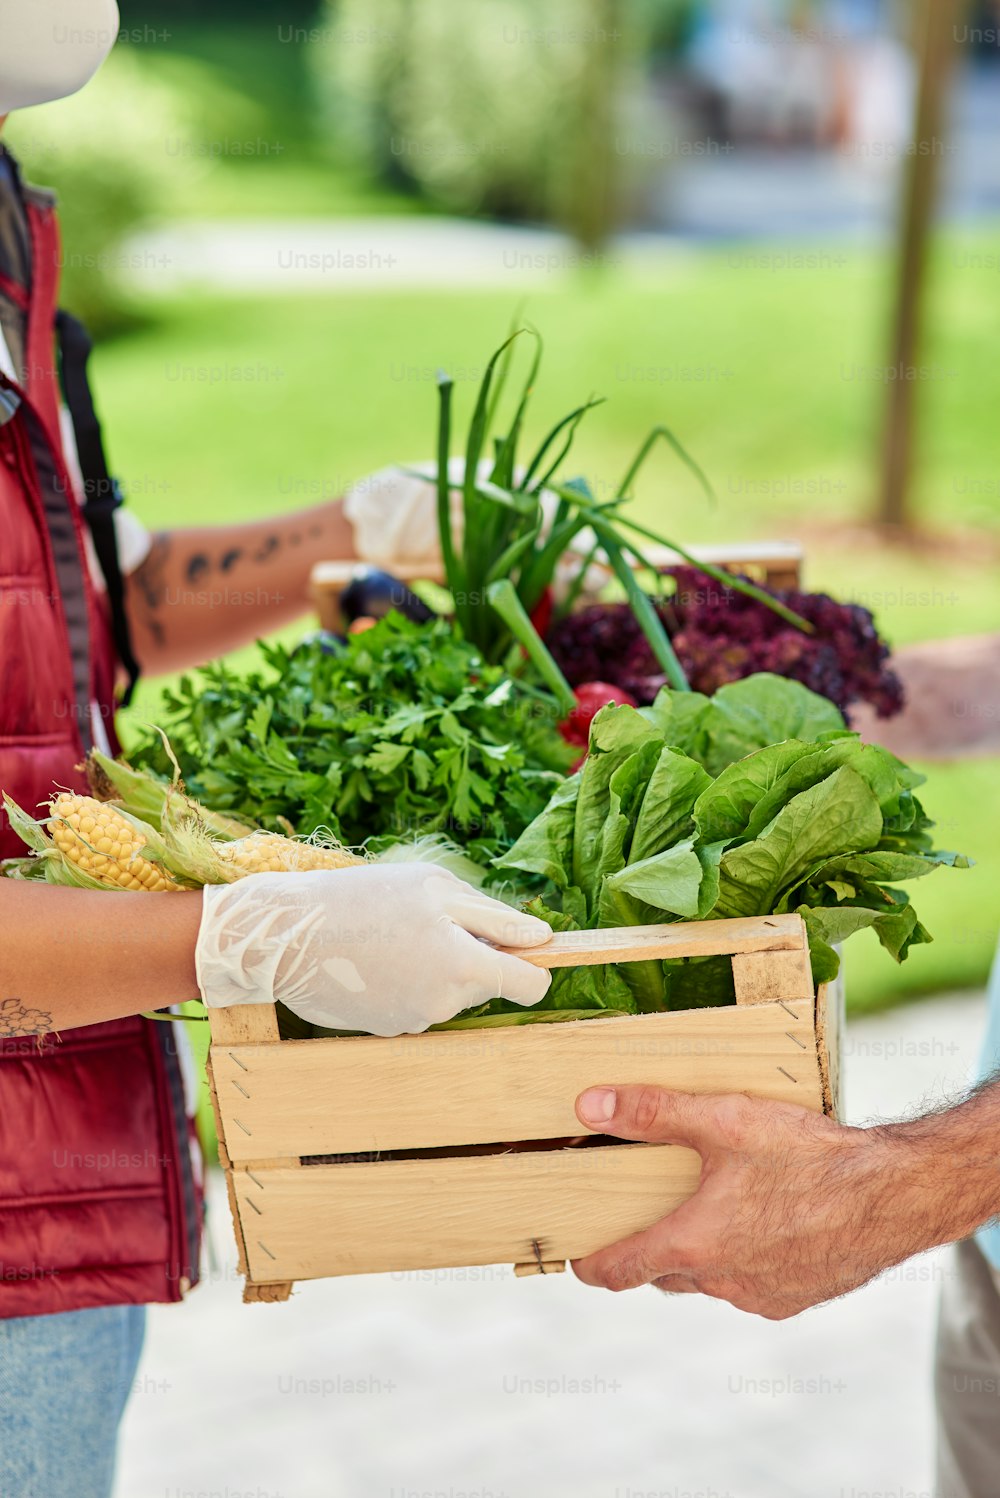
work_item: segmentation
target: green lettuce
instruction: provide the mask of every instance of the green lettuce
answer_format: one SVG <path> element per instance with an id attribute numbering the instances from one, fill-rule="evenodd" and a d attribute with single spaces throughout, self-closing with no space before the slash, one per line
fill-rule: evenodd
<path id="1" fill-rule="evenodd" d="M 838 945 L 858 930 L 871 929 L 894 960 L 904 961 L 913 946 L 931 940 L 898 882 L 924 877 L 942 866 L 968 867 L 961 854 L 933 851 L 929 821 L 913 792 L 924 778 L 879 746 L 867 745 L 846 729 L 837 708 L 793 681 L 761 674 L 723 688 L 712 699 L 665 690 L 647 710 L 611 705 L 595 716 L 585 765 L 563 785 L 495 866 L 515 881 L 529 876 L 546 884 L 531 908 L 562 930 L 692 919 L 742 917 L 796 911 L 806 921 L 815 981 L 833 978 L 839 967 Z M 557 970 L 543 1008 L 577 1012 L 640 1012 L 732 1002 L 732 980 L 729 960 L 712 958 Z M 513 1006 L 497 1000 L 487 1011 L 519 1020 Z"/>

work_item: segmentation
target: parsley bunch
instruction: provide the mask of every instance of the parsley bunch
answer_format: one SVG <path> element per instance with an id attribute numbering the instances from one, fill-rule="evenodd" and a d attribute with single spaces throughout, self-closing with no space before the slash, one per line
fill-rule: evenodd
<path id="1" fill-rule="evenodd" d="M 342 644 L 313 640 L 291 651 L 279 645 L 261 645 L 266 668 L 241 676 L 223 665 L 210 665 L 166 694 L 164 724 L 190 794 L 214 808 L 269 828 L 306 834 L 324 826 L 348 844 L 382 843 L 421 834 L 445 834 L 483 863 L 506 850 L 546 804 L 574 755 L 556 731 L 558 709 L 549 695 L 507 676 L 462 638 L 450 622 L 414 623 L 395 613 Z M 157 735 L 140 745 L 132 759 L 160 773 L 171 773 L 162 743 Z"/>

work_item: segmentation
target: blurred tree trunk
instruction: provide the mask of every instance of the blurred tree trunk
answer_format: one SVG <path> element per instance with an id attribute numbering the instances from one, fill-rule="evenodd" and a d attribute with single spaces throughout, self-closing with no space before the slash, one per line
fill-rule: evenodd
<path id="1" fill-rule="evenodd" d="M 911 153 L 907 159 L 904 190 L 897 245 L 897 275 L 891 341 L 890 365 L 896 376 L 888 382 L 880 467 L 880 486 L 876 519 L 887 526 L 902 527 L 910 525 L 909 490 L 913 452 L 916 382 L 912 375 L 919 347 L 921 313 L 929 235 L 937 195 L 948 83 L 955 55 L 957 23 L 967 0 L 914 0 L 913 13 L 919 74 Z"/>
<path id="2" fill-rule="evenodd" d="M 580 7 L 580 25 L 591 30 L 594 38 L 586 46 L 585 63 L 579 75 L 571 171 L 566 210 L 567 228 L 585 251 L 598 252 L 605 246 L 615 227 L 617 207 L 617 175 L 614 136 L 615 131 L 619 59 L 625 45 L 622 23 L 622 0 L 584 0 Z"/>

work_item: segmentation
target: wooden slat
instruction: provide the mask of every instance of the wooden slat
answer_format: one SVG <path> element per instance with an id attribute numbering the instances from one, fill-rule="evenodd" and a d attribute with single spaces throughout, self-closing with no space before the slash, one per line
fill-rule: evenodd
<path id="1" fill-rule="evenodd" d="M 816 1029 L 819 1064 L 824 1110 L 831 1118 L 840 1119 L 842 1109 L 841 1039 L 845 1023 L 845 997 L 842 964 L 837 976 L 831 983 L 820 985 L 816 1001 Z"/>
<path id="2" fill-rule="evenodd" d="M 248 1279 L 244 1284 L 243 1301 L 247 1304 L 262 1303 L 267 1304 L 287 1301 L 290 1297 L 294 1282 L 287 1280 L 276 1282 L 259 1282 Z"/>
<path id="3" fill-rule="evenodd" d="M 677 1146 L 630 1145 L 495 1156 L 311 1167 L 262 1173 L 254 1183 L 241 1170 L 234 1173 L 253 1276 L 297 1280 L 334 1275 L 530 1262 L 537 1242 L 545 1263 L 579 1257 L 650 1225 L 694 1192 L 701 1172 L 697 1153 Z"/>
<path id="4" fill-rule="evenodd" d="M 238 1209 L 229 1148 L 230 1137 L 241 1132 L 234 1119 L 233 1095 L 237 1095 L 234 1081 L 230 1077 L 225 1086 L 226 1107 L 221 1106 L 213 1061 L 219 1054 L 226 1054 L 226 1046 L 238 1044 L 252 1046 L 280 1043 L 276 1009 L 272 1003 L 208 1009 L 212 1042 L 207 1068 L 217 1130 L 220 1160 L 226 1175 L 228 1197 L 234 1223 L 240 1271 L 247 1276 L 247 1252 Z M 256 1284 L 248 1276 L 244 1285 L 243 1298 L 245 1303 L 285 1301 L 290 1297 L 292 1282 L 279 1280 L 273 1283 Z M 293 1169 L 299 1164 L 297 1157 L 280 1161 L 255 1158 L 253 1164 L 260 1169 L 279 1162 Z M 244 1155 L 244 1167 L 249 1164 Z"/>
<path id="5" fill-rule="evenodd" d="M 797 583 L 803 558 L 803 548 L 799 542 L 778 540 L 725 545 L 694 545 L 687 548 L 696 561 L 703 561 L 730 570 L 745 568 L 765 576 L 771 584 L 776 576 L 784 580 L 791 578 Z M 642 547 L 644 557 L 656 568 L 661 568 L 687 564 L 685 558 L 668 546 L 653 543 Z"/>
<path id="6" fill-rule="evenodd" d="M 738 1005 L 754 1004 L 801 998 L 813 998 L 813 984 L 808 950 L 804 948 L 796 951 L 754 953 L 734 955 L 732 961 L 736 1001 Z"/>
<path id="7" fill-rule="evenodd" d="M 774 588 L 797 588 L 801 582 L 802 547 L 796 542 L 774 541 L 725 546 L 691 546 L 690 551 L 695 560 L 714 564 L 728 570 L 743 571 Z M 334 560 L 315 564 L 311 575 L 310 590 L 322 628 L 339 633 L 344 626 L 339 603 L 341 595 L 354 577 L 365 566 L 355 561 Z M 425 563 L 394 563 L 391 570 L 393 576 L 406 583 L 427 581 L 440 584 L 444 582 L 444 570 L 439 558 Z M 644 544 L 643 552 L 653 566 L 661 568 L 682 564 L 686 560 L 671 548 Z M 601 564 L 593 562 L 591 570 L 597 570 Z M 605 565 L 604 570 L 610 579 L 611 569 Z"/>
<path id="8" fill-rule="evenodd" d="M 310 577 L 310 584 L 314 593 L 325 591 L 342 592 L 356 577 L 364 575 L 373 565 L 352 559 L 324 561 L 314 564 Z M 409 582 L 422 580 L 444 582 L 444 571 L 440 559 L 417 563 L 401 561 L 392 564 L 391 576 L 401 581 Z"/>
<path id="9" fill-rule="evenodd" d="M 239 1005 L 220 1008 L 208 1007 L 208 1014 L 212 1041 L 214 1045 L 278 1042 L 279 1030 L 274 1003 Z"/>
<path id="10" fill-rule="evenodd" d="M 728 568 L 750 567 L 770 578 L 774 575 L 797 581 L 803 556 L 803 548 L 799 542 L 778 540 L 725 545 L 693 545 L 688 550 L 697 560 Z M 332 560 L 314 564 L 310 579 L 312 594 L 319 600 L 332 594 L 336 598 L 367 565 L 356 560 Z M 444 570 L 440 558 L 420 563 L 395 562 L 390 570 L 393 576 L 407 583 L 423 580 L 440 583 L 444 581 Z M 671 548 L 653 543 L 643 547 L 643 554 L 655 568 L 685 564 L 685 559 Z"/>
<path id="11" fill-rule="evenodd" d="M 276 1045 L 215 1048 L 214 1069 L 222 1100 L 232 1090 L 242 1127 L 227 1129 L 226 1145 L 233 1162 L 305 1155 L 342 1154 L 566 1137 L 580 1132 L 573 1101 L 586 1086 L 602 1082 L 649 1082 L 694 1093 L 739 1090 L 820 1110 L 822 1104 L 814 1029 L 813 999 L 777 1004 L 717 1007 L 653 1015 L 449 1032 L 385 1039 L 371 1037 L 283 1042 Z"/>
<path id="12" fill-rule="evenodd" d="M 804 949 L 806 944 L 805 928 L 801 917 L 793 914 L 718 921 L 683 922 L 557 933 L 543 945 L 531 948 L 501 948 L 536 966 L 548 969 L 635 961 Z"/>

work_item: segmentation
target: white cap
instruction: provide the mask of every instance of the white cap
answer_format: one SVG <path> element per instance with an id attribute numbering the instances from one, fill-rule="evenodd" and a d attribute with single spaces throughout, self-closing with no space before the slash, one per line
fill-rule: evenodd
<path id="1" fill-rule="evenodd" d="M 56 100 L 77 92 L 92 78 L 108 55 L 119 33 L 119 14 L 116 0 L 0 0 L 0 114 Z"/>

